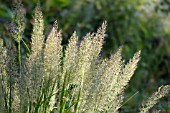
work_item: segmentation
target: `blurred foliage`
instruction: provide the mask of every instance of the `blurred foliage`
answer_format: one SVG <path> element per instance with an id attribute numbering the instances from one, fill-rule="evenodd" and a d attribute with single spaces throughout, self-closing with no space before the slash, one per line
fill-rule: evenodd
<path id="1" fill-rule="evenodd" d="M 102 22 L 106 20 L 108 24 L 106 38 L 102 54 L 103 57 L 109 57 L 119 45 L 124 45 L 124 55 L 125 59 L 129 59 L 133 54 L 136 50 L 142 50 L 141 59 L 139 67 L 133 79 L 132 79 L 130 87 L 128 91 L 131 92 L 126 98 L 138 90 L 142 93 L 130 102 L 131 106 L 137 106 L 137 102 L 142 98 L 146 97 L 148 93 L 154 90 L 158 86 L 162 84 L 170 84 L 170 21 L 169 23 L 170 15 L 170 0 L 41 0 L 41 5 L 44 16 L 47 36 L 52 23 L 57 19 L 59 24 L 59 28 L 62 28 L 64 38 L 63 45 L 66 45 L 68 39 L 72 34 L 75 29 L 78 35 L 82 38 L 88 31 L 92 32 L 96 30 L 98 26 L 100 26 Z M 0 0 L 0 24 L 4 24 L 0 28 L 0 36 L 6 41 L 6 45 L 10 45 L 12 42 L 8 35 L 8 24 L 12 20 L 13 16 L 11 8 L 12 7 L 11 0 Z M 26 20 L 26 27 L 24 40 L 29 44 L 32 25 L 31 26 L 33 10 L 38 0 L 23 0 L 23 2 L 27 12 L 25 22 Z M 158 109 L 160 106 L 164 108 L 167 112 L 170 108 L 163 104 L 164 105 L 158 105 Z M 124 112 L 130 105 L 125 105 L 123 108 Z M 24 48 L 23 56 L 27 52 Z M 170 96 L 167 98 L 170 99 Z"/>

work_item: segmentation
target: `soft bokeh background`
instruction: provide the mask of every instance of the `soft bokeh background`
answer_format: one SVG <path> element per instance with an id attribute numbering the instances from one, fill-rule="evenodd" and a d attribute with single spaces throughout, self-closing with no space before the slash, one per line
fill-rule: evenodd
<path id="1" fill-rule="evenodd" d="M 170 0 L 40 0 L 45 22 L 45 34 L 48 34 L 50 27 L 57 18 L 59 25 L 59 29 L 62 29 L 64 38 L 63 45 L 67 45 L 68 39 L 72 35 L 73 31 L 76 31 L 81 40 L 82 37 L 86 35 L 86 33 L 96 31 L 99 26 L 106 20 L 108 25 L 107 26 L 107 30 L 106 37 L 102 53 L 102 57 L 109 57 L 118 47 L 122 45 L 124 46 L 123 53 L 123 57 L 128 60 L 130 58 L 131 58 L 136 51 L 140 50 L 142 51 L 141 58 L 138 68 L 134 76 L 130 82 L 130 84 L 126 92 L 125 99 L 127 99 L 139 90 L 139 93 L 133 97 L 130 101 L 123 106 L 120 111 L 130 113 L 134 112 L 135 113 L 139 105 L 143 99 L 145 99 L 155 91 L 160 85 L 170 84 Z M 12 21 L 13 15 L 12 4 L 12 0 L 0 0 L 0 38 L 3 38 L 5 42 L 4 45 L 7 46 L 12 46 L 13 42 L 16 46 L 17 43 L 10 38 L 8 30 L 8 24 Z M 33 11 L 36 5 L 37 0 L 22 0 L 27 13 L 25 18 L 26 24 L 26 29 L 23 38 L 28 44 L 31 40 L 30 38 L 31 36 L 32 24 L 32 19 Z M 170 93 L 165 99 L 161 99 L 160 103 L 156 105 L 153 109 L 162 109 L 162 113 L 166 113 L 170 112 Z M 22 54 L 23 60 L 25 59 L 28 51 L 27 52 L 23 45 Z"/>

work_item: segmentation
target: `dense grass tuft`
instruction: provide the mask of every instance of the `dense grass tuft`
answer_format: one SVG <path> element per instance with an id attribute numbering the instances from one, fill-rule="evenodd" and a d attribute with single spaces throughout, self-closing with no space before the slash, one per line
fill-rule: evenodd
<path id="1" fill-rule="evenodd" d="M 135 70 L 140 59 L 140 51 L 134 54 L 133 58 L 125 65 L 124 61 L 121 56 L 122 48 L 121 46 L 109 59 L 102 59 L 100 55 L 104 41 L 106 26 L 106 22 L 103 23 L 96 33 L 88 33 L 80 43 L 75 31 L 73 34 L 65 50 L 61 44 L 62 40 L 61 31 L 57 31 L 57 22 L 55 22 L 46 40 L 44 34 L 44 23 L 42 14 L 39 3 L 35 8 L 32 38 L 32 47 L 30 55 L 26 62 L 22 62 L 19 46 L 16 52 L 11 48 L 2 47 L 2 43 L 1 42 L 0 49 L 0 112 L 7 113 L 48 113 L 52 112 L 61 113 L 110 113 L 119 112 L 119 110 L 123 104 L 124 92 Z M 147 112 L 155 103 L 156 105 L 158 99 L 164 97 L 170 91 L 170 85 L 159 87 L 157 92 L 152 95 L 140 108 L 140 112 L 143 113 Z M 13 36 L 16 38 L 19 44 L 22 39 L 23 27 L 22 14 L 20 17 L 16 18 L 16 25 L 20 26 Z M 18 7 L 17 17 L 22 7 Z"/>

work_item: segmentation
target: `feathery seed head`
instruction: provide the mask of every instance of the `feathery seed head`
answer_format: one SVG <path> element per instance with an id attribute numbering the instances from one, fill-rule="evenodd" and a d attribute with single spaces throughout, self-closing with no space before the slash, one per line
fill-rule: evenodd
<path id="1" fill-rule="evenodd" d="M 42 13 L 40 7 L 40 6 L 38 3 L 37 5 L 34 12 L 34 19 L 33 26 L 32 41 L 32 48 L 33 52 L 38 53 L 40 51 L 41 51 L 44 39 L 43 30 L 44 32 L 44 23 Z"/>
<path id="2" fill-rule="evenodd" d="M 147 100 L 143 102 L 141 108 L 140 109 L 140 113 L 147 113 L 151 107 L 152 108 L 157 102 L 158 104 L 158 100 L 163 97 L 167 95 L 170 91 L 170 85 L 167 85 L 159 87 L 157 91 L 153 94 L 152 95 L 152 96 L 147 99 Z"/>
<path id="3" fill-rule="evenodd" d="M 14 11 L 14 18 L 13 23 L 11 23 L 9 27 L 11 28 L 9 29 L 13 32 L 10 32 L 14 35 L 12 35 L 17 42 L 19 42 L 21 39 L 21 35 L 23 34 L 25 27 L 25 16 L 26 12 L 23 5 L 21 0 L 15 0 L 13 1 Z"/>

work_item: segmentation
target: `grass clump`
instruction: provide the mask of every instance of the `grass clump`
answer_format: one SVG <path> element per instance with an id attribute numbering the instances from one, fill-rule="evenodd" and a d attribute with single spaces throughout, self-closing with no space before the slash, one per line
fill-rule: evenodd
<path id="1" fill-rule="evenodd" d="M 32 46 L 30 55 L 26 62 L 22 62 L 19 46 L 18 47 L 18 52 L 9 47 L 2 47 L 2 43 L 0 50 L 0 111 L 6 113 L 48 113 L 52 112 L 61 113 L 109 113 L 119 112 L 119 109 L 122 105 L 124 97 L 124 92 L 133 74 L 137 67 L 137 64 L 140 59 L 140 51 L 134 54 L 133 58 L 126 64 L 124 62 L 121 55 L 122 47 L 121 47 L 108 59 L 103 60 L 100 55 L 100 54 L 104 40 L 106 28 L 106 22 L 103 23 L 96 33 L 88 33 L 80 43 L 75 31 L 69 41 L 68 46 L 64 50 L 61 44 L 62 40 L 61 31 L 57 31 L 57 22 L 55 22 L 47 38 L 43 35 L 44 29 L 43 18 L 39 3 L 35 10 L 32 37 Z M 163 86 L 150 98 L 144 103 L 140 109 L 140 112 L 144 113 L 156 103 L 158 99 L 166 95 L 170 89 L 169 85 Z M 18 40 L 18 44 L 22 39 L 23 31 L 23 27 L 18 27 L 15 32 L 16 35 L 12 35 Z"/>

